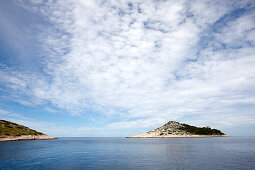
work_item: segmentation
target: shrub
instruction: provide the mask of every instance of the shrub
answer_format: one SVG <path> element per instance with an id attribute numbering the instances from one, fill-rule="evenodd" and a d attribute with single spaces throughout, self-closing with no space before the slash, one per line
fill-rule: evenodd
<path id="1" fill-rule="evenodd" d="M 201 127 L 203 128 L 188 125 L 186 124 L 181 124 L 184 126 L 179 128 L 181 130 L 183 130 L 191 134 L 200 135 L 223 135 L 225 134 L 220 131 L 221 130 L 213 129 L 209 128 L 211 127 Z"/>

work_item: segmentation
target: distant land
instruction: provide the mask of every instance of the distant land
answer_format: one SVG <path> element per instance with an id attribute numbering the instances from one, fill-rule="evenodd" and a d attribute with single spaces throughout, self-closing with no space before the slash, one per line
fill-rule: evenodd
<path id="1" fill-rule="evenodd" d="M 4 120 L 0 120 L 0 142 L 6 141 L 10 141 L 27 140 L 40 140 L 57 139 L 37 131 L 21 125 Z"/>
<path id="2" fill-rule="evenodd" d="M 173 121 L 169 121 L 169 122 L 162 126 L 151 131 L 145 133 L 127 137 L 128 138 L 175 138 L 202 137 L 209 137 L 228 136 L 219 130 L 215 129 L 211 129 L 210 127 L 197 127 L 186 124 L 184 124 L 177 122 Z"/>

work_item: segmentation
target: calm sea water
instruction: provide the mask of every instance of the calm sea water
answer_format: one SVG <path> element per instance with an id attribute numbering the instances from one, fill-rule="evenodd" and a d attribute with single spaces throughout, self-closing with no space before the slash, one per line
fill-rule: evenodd
<path id="1" fill-rule="evenodd" d="M 220 137 L 218 138 L 179 138 L 157 139 L 140 139 L 118 138 L 62 138 L 55 140 L 25 141 L 4 142 L 0 143 L 0 169 L 11 169 L 15 168 L 22 169 L 111 169 L 145 169 L 149 170 L 158 169 L 173 169 L 218 170 L 227 169 L 225 170 L 244 169 L 255 169 L 255 137 Z"/>

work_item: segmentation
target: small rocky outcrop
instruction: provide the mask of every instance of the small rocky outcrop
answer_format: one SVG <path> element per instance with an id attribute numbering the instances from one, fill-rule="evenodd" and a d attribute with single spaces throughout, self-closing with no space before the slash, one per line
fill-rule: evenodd
<path id="1" fill-rule="evenodd" d="M 8 141 L 27 140 L 42 140 L 53 139 L 57 139 L 37 131 L 29 128 L 25 126 L 21 125 L 8 121 L 4 120 L 0 120 L 0 142 L 3 141 Z"/>
<path id="2" fill-rule="evenodd" d="M 129 138 L 155 138 L 174 137 L 204 137 L 223 136 L 227 136 L 219 130 L 215 129 L 211 129 L 210 127 L 197 127 L 186 124 L 184 124 L 177 122 L 173 121 L 169 121 L 169 122 L 162 126 L 146 133 L 128 137 Z"/>

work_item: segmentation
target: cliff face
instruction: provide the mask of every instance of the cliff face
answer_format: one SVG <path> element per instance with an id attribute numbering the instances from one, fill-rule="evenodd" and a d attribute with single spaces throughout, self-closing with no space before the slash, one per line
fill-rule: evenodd
<path id="1" fill-rule="evenodd" d="M 5 141 L 22 140 L 33 140 L 50 139 L 54 139 L 54 138 L 49 136 L 42 133 L 21 125 L 7 121 L 3 120 L 0 120 L 0 141 Z"/>
<path id="2" fill-rule="evenodd" d="M 173 121 L 169 121 L 169 122 L 162 126 L 146 133 L 128 137 L 131 138 L 151 138 L 156 137 L 160 138 L 169 137 L 201 137 L 220 136 L 227 136 L 219 130 L 215 129 L 211 129 L 210 127 L 202 127 L 202 128 L 180 123 Z"/>

